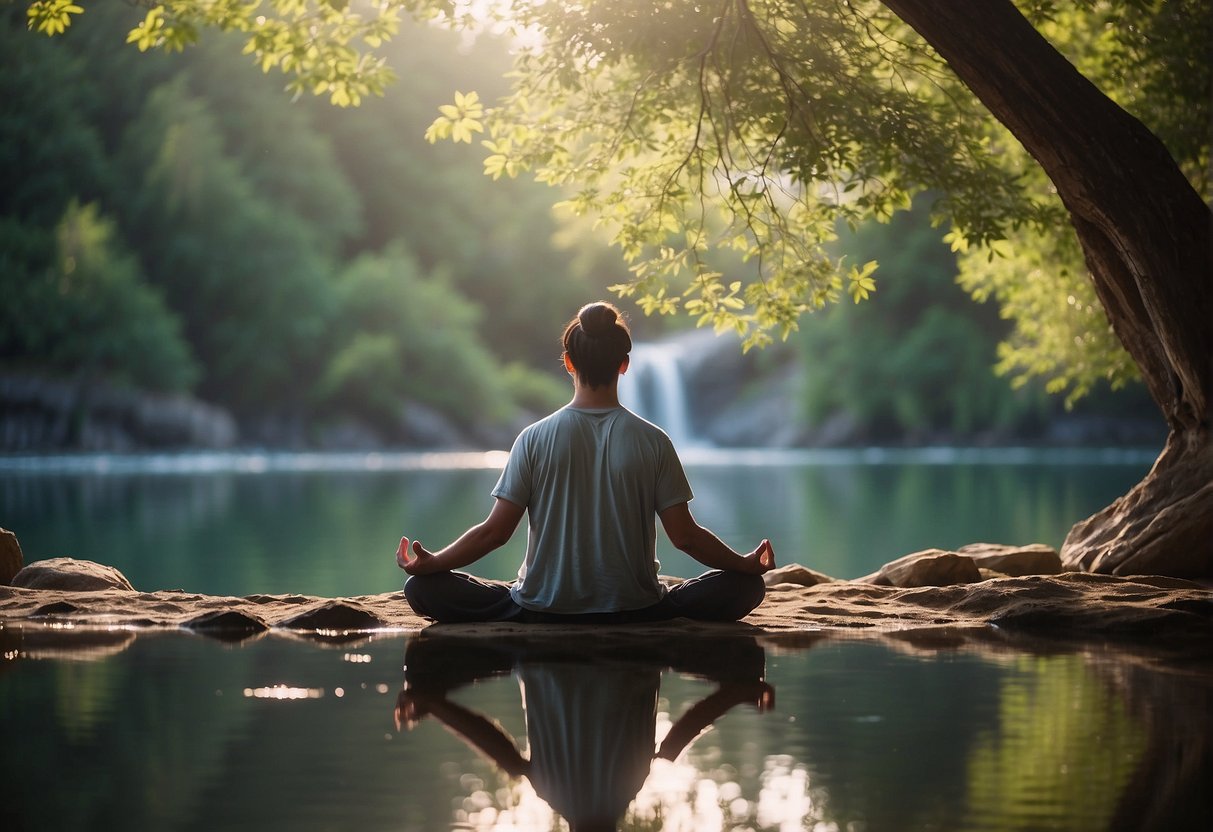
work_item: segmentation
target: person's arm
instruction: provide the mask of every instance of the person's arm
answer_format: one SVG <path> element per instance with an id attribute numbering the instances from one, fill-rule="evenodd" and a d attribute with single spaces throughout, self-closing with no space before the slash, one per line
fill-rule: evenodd
<path id="1" fill-rule="evenodd" d="M 409 537 L 402 537 L 396 553 L 398 566 L 411 575 L 429 574 L 457 569 L 473 563 L 506 543 L 516 529 L 525 511 L 524 507 L 501 498 L 496 498 L 492 510 L 485 520 L 467 530 L 455 541 L 437 552 L 431 552 L 415 539 L 410 547 Z"/>
<path id="2" fill-rule="evenodd" d="M 512 777 L 526 776 L 529 772 L 529 761 L 522 757 L 514 743 L 500 726 L 486 717 L 440 696 L 432 696 L 405 689 L 399 695 L 396 708 L 395 719 L 397 730 L 405 726 L 409 731 L 427 715 L 433 715 L 449 730 Z"/>
<path id="3" fill-rule="evenodd" d="M 683 502 L 664 509 L 658 515 L 665 531 L 674 546 L 709 568 L 752 574 L 762 574 L 775 567 L 775 554 L 769 540 L 764 539 L 755 550 L 743 555 L 724 544 L 714 533 L 697 523 L 691 514 L 687 503 Z"/>
<path id="4" fill-rule="evenodd" d="M 736 705 L 744 703 L 754 704 L 762 714 L 774 707 L 774 688 L 761 679 L 752 681 L 725 683 L 717 690 L 694 705 L 672 726 L 655 754 L 657 758 L 673 761 L 691 743 L 713 725 L 715 721 Z"/>

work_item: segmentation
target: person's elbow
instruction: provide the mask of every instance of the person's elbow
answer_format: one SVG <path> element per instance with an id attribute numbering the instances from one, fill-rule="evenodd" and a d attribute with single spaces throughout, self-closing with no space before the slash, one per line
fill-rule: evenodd
<path id="1" fill-rule="evenodd" d="M 658 513 L 662 526 L 671 544 L 681 551 L 694 556 L 693 552 L 700 547 L 703 530 L 695 520 L 689 510 L 687 504 L 681 503 L 669 507 Z"/>
<path id="2" fill-rule="evenodd" d="M 697 546 L 699 526 L 694 525 L 675 528 L 666 530 L 671 543 L 674 547 L 683 552 L 690 554 L 698 548 Z"/>
<path id="3" fill-rule="evenodd" d="M 483 545 L 487 549 L 491 551 L 505 545 L 512 538 L 513 529 L 507 529 L 491 524 L 482 524 L 479 530 L 479 535 Z"/>

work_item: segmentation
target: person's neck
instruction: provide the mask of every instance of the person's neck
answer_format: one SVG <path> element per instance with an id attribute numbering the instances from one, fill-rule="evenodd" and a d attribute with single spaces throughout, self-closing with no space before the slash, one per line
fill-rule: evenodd
<path id="1" fill-rule="evenodd" d="M 569 405 L 574 408 L 595 409 L 615 408 L 620 406 L 617 390 L 617 383 L 594 388 L 579 383 L 575 383 L 574 395 Z"/>

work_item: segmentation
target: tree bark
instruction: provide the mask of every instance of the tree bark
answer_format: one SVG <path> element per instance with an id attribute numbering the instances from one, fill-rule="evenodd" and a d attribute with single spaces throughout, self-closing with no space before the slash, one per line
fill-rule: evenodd
<path id="1" fill-rule="evenodd" d="M 1213 216 L 1161 142 L 1136 119 L 1104 95 L 1044 39 L 1009 0 L 884 0 L 885 5 L 916 30 L 1035 158 L 1053 182 L 1072 219 L 1098 294 L 1116 334 L 1139 366 L 1148 388 L 1172 431 L 1163 452 L 1145 479 L 1112 505 L 1073 528 L 1063 545 L 1062 558 L 1070 566 L 1114 574 L 1156 573 L 1190 577 L 1213 577 L 1213 450 L 1210 446 L 1210 400 L 1213 390 Z"/>

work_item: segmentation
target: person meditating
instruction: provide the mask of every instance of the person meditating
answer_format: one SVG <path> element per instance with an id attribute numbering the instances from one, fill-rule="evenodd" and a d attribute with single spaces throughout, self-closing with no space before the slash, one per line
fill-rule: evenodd
<path id="1" fill-rule="evenodd" d="M 506 465 L 492 493 L 495 501 L 486 519 L 437 552 L 402 536 L 396 553 L 398 565 L 409 575 L 403 591 L 414 612 L 439 622 L 483 622 L 488 621 L 622 623 L 667 620 L 680 617 L 708 621 L 737 621 L 762 603 L 765 591 L 762 575 L 775 566 L 774 549 L 766 538 L 746 555 L 736 552 L 694 519 L 688 507 L 693 494 L 671 440 L 662 430 L 619 405 L 618 379 L 627 369 L 632 342 L 627 324 L 612 303 L 598 302 L 585 305 L 563 330 L 563 360 L 575 386 L 571 403 L 524 429 L 515 440 Z M 507 542 L 525 513 L 529 516 L 526 555 L 513 585 L 485 581 L 459 571 Z M 655 540 L 656 517 L 674 545 L 711 570 L 668 590 L 658 579 Z"/>

